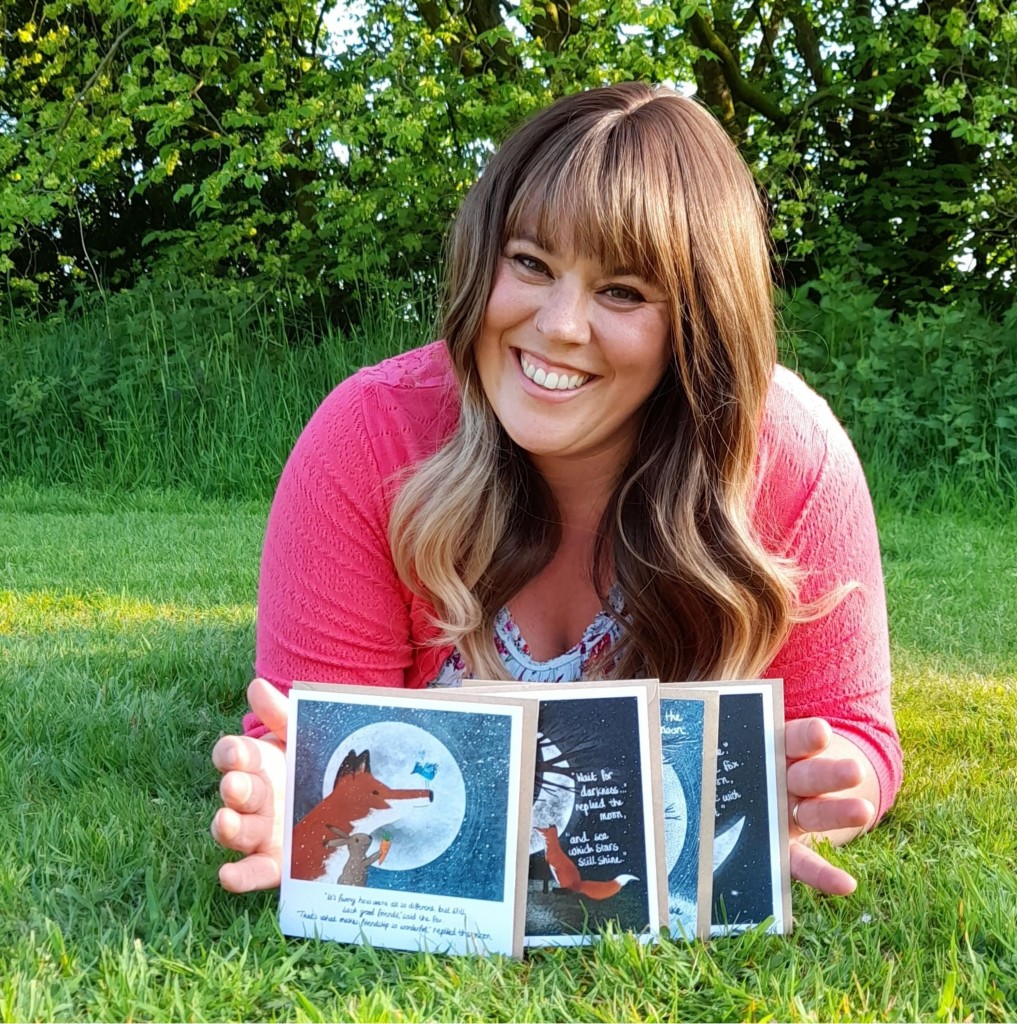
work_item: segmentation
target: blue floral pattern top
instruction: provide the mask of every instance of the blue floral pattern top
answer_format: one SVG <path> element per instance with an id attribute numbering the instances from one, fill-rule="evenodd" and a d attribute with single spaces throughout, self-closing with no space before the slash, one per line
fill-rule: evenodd
<path id="1" fill-rule="evenodd" d="M 601 610 L 584 632 L 578 643 L 562 654 L 547 661 L 538 661 L 533 658 L 526 642 L 507 607 L 502 608 L 496 616 L 494 627 L 496 648 L 510 678 L 520 682 L 573 682 L 586 678 L 587 667 L 602 656 L 616 644 L 621 632 L 619 621 L 623 607 L 620 594 L 614 586 L 607 597 L 615 614 Z M 428 683 L 429 687 L 459 687 L 464 678 L 472 678 L 457 648 L 443 663 L 436 677 Z M 609 660 L 598 668 L 598 675 L 602 675 L 611 668 Z"/>

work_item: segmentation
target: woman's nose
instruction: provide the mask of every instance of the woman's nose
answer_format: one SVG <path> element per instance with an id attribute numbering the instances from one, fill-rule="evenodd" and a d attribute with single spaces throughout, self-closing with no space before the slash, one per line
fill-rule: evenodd
<path id="1" fill-rule="evenodd" d="M 535 316 L 535 328 L 550 341 L 565 344 L 583 344 L 590 340 L 590 329 L 587 311 L 587 299 L 585 291 L 579 284 L 560 278 L 546 292 L 542 303 Z"/>

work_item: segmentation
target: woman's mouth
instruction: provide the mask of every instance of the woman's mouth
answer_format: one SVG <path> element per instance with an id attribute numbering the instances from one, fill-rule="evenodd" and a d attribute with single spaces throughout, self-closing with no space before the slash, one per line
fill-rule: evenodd
<path id="1" fill-rule="evenodd" d="M 526 354 L 520 351 L 519 355 L 520 365 L 525 376 L 539 386 L 549 391 L 571 391 L 577 389 L 590 380 L 592 375 L 579 373 L 565 369 L 546 368 L 536 365 L 530 361 Z"/>

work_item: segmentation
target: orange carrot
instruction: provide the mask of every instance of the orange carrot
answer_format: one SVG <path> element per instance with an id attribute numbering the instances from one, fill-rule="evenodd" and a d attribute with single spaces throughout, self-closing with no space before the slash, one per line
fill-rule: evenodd
<path id="1" fill-rule="evenodd" d="M 379 854 L 376 864 L 379 866 L 383 863 L 389 851 L 392 842 L 390 834 L 386 832 L 382 834 L 380 843 Z"/>

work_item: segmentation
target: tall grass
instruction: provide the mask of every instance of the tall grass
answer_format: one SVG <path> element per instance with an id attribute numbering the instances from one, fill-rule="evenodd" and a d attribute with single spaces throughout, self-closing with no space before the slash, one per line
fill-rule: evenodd
<path id="1" fill-rule="evenodd" d="M 199 287 L 147 284 L 77 315 L 58 315 L 41 322 L 0 323 L 0 478 L 20 478 L 37 485 L 63 484 L 105 491 L 181 487 L 212 497 L 262 497 L 271 494 L 282 465 L 299 432 L 324 395 L 354 371 L 426 340 L 429 332 L 420 319 L 367 306 L 358 329 L 345 333 L 333 331 L 308 342 L 302 322 L 285 303 L 254 299 L 234 287 L 217 293 Z"/>
<path id="2" fill-rule="evenodd" d="M 299 430 L 328 391 L 356 369 L 430 339 L 428 318 L 376 304 L 365 304 L 359 327 L 346 333 L 333 331 L 310 341 L 299 309 L 279 298 L 254 296 L 233 285 L 216 292 L 196 285 L 148 282 L 88 309 L 38 322 L 0 323 L 0 480 L 22 479 L 34 486 L 61 484 L 110 492 L 173 487 L 219 497 L 267 498 Z M 1017 492 L 1017 304 L 998 321 L 961 301 L 897 316 L 876 304 L 874 295 L 842 282 L 824 282 L 801 289 L 784 306 L 783 359 L 826 396 L 858 446 L 878 503 L 904 509 L 1010 507 Z"/>

